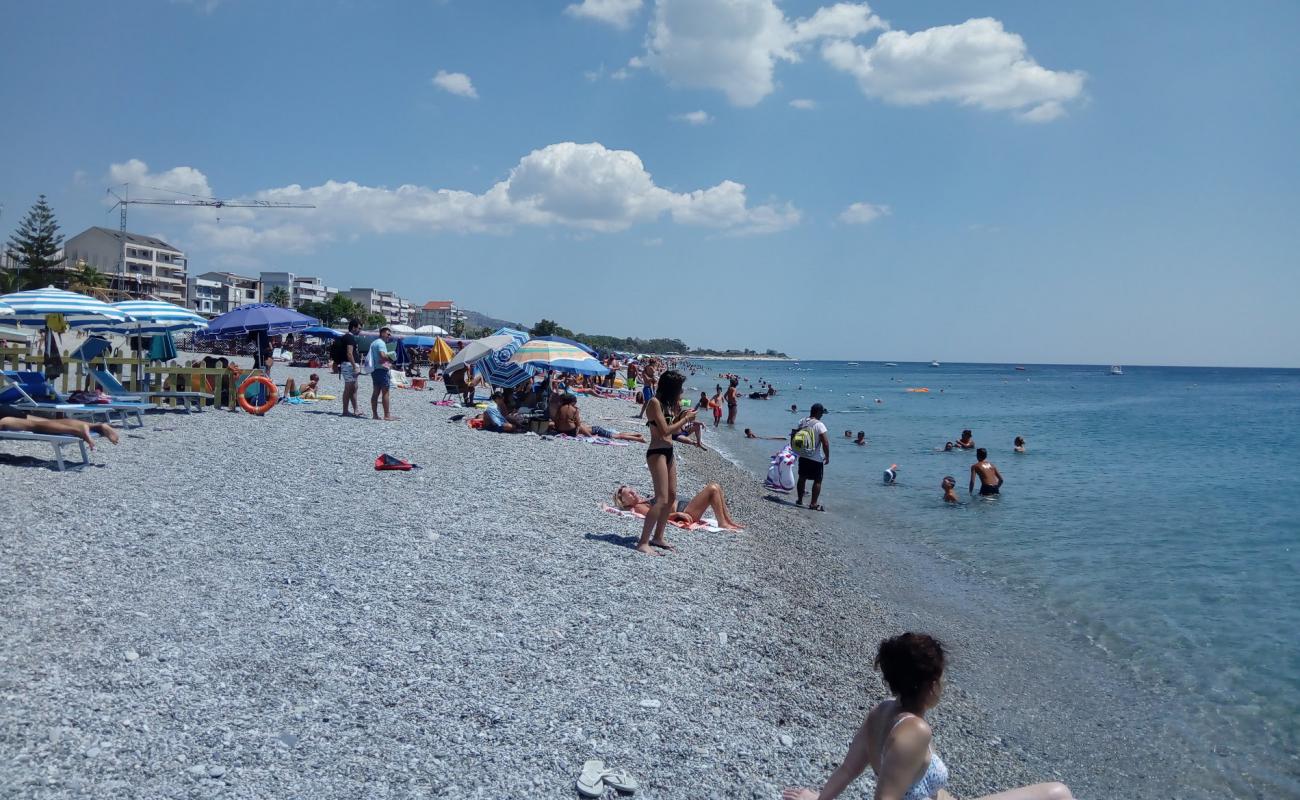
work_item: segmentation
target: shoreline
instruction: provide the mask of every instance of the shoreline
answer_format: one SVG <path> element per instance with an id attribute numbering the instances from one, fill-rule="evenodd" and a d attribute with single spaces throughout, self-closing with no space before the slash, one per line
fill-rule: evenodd
<path id="1" fill-rule="evenodd" d="M 102 444 L 96 467 L 63 476 L 5 458 L 0 477 L 11 488 L 3 512 L 19 529 L 0 559 L 0 592 L 12 609 L 0 626 L 5 662 L 0 688 L 12 701 L 0 718 L 0 752 L 11 766 L 6 784 L 31 797 L 175 796 L 222 788 L 250 795 L 345 797 L 384 786 L 395 795 L 568 797 L 583 760 L 597 756 L 636 775 L 644 797 L 777 797 L 782 786 L 825 780 L 869 704 L 885 694 L 870 664 L 876 642 L 907 627 L 961 629 L 963 620 L 916 620 L 918 586 L 893 586 L 880 572 L 893 566 L 889 552 L 854 547 L 845 521 L 768 503 L 751 473 L 718 455 L 679 445 L 679 493 L 687 498 L 707 480 L 719 481 L 745 534 L 669 532 L 680 553 L 654 560 L 629 551 L 640 525 L 599 510 L 621 482 L 649 492 L 642 447 L 603 447 L 572 441 L 479 433 L 445 420 L 462 409 L 429 405 L 441 392 L 393 391 L 397 424 L 340 419 L 337 401 L 274 410 L 263 420 L 222 411 L 151 416 L 116 449 Z M 1004 727 L 973 669 L 979 649 L 959 635 L 949 691 L 933 718 L 937 748 L 952 767 L 954 793 L 968 796 L 1056 778 L 1082 789 L 1088 773 L 1111 774 L 1111 765 L 1055 762 L 1047 709 L 1035 709 L 1019 722 L 1028 736 Z M 584 397 L 583 418 L 627 420 L 635 409 L 627 402 Z M 412 473 L 375 473 L 370 462 L 380 451 L 406 457 L 425 467 Z M 165 491 L 141 492 L 162 466 L 167 470 Z M 325 391 L 339 395 L 336 376 L 324 373 Z M 277 377 L 311 372 L 276 366 Z"/>

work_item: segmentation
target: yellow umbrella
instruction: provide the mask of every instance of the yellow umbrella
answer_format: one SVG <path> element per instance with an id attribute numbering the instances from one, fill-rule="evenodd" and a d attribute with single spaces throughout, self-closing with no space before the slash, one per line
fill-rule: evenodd
<path id="1" fill-rule="evenodd" d="M 436 339 L 434 346 L 430 349 L 429 358 L 431 364 L 447 364 L 453 357 L 453 352 L 448 344 L 440 337 Z"/>

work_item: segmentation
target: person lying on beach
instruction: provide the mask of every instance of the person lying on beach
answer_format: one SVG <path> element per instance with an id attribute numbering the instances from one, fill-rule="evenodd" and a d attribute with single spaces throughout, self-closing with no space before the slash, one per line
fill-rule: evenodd
<path id="1" fill-rule="evenodd" d="M 875 800 L 916 800 L 951 797 L 945 789 L 949 779 L 948 768 L 933 748 L 933 733 L 925 718 L 926 713 L 937 706 L 942 694 L 946 655 L 942 644 L 928 634 L 908 632 L 880 642 L 874 663 L 894 697 L 876 704 L 868 714 L 851 741 L 846 755 L 820 791 L 796 787 L 783 790 L 782 800 L 835 800 L 870 766 L 876 777 Z M 1065 784 L 1055 782 L 1036 784 L 985 797 L 980 800 L 1072 800 L 1072 794 Z"/>
<path id="2" fill-rule="evenodd" d="M 93 450 L 96 444 L 89 434 L 93 432 L 107 439 L 114 445 L 119 444 L 119 437 L 115 429 L 106 423 L 89 423 L 74 419 L 49 419 L 15 414 L 11 416 L 0 416 L 0 431 L 22 432 L 74 436 L 81 439 Z"/>
<path id="3" fill-rule="evenodd" d="M 742 530 L 744 527 L 731 518 L 722 488 L 716 483 L 709 483 L 689 501 L 678 500 L 674 511 L 670 512 L 668 516 L 669 522 L 689 526 L 699 521 L 706 511 L 712 509 L 720 527 L 730 530 Z M 655 497 L 645 498 L 628 486 L 619 486 L 614 495 L 615 506 L 621 510 L 630 511 L 642 516 L 648 516 L 650 509 L 656 505 L 657 501 Z"/>
<path id="4" fill-rule="evenodd" d="M 854 443 L 859 446 L 865 446 L 867 442 L 864 431 L 859 431 L 855 440 Z"/>
<path id="5" fill-rule="evenodd" d="M 1014 452 L 1019 453 L 1025 453 L 1025 441 L 1023 437 L 1017 436 L 1014 441 Z"/>
<path id="6" fill-rule="evenodd" d="M 955 488 L 956 484 L 955 479 L 951 476 L 945 476 L 941 482 L 941 486 L 944 492 L 943 499 L 945 502 L 955 504 L 961 502 L 955 492 Z"/>
<path id="7" fill-rule="evenodd" d="M 641 443 L 646 443 L 644 436 L 638 433 L 623 433 L 599 426 L 588 426 L 582 422 L 578 405 L 578 400 L 575 395 L 566 393 L 560 396 L 560 405 L 549 427 L 556 433 L 576 436 L 601 437 L 613 440 L 631 441 Z"/>
<path id="8" fill-rule="evenodd" d="M 778 436 L 759 436 L 753 433 L 751 429 L 747 428 L 743 431 L 747 439 L 773 440 L 780 441 L 785 441 L 786 437 Z"/>
<path id="9" fill-rule="evenodd" d="M 1000 494 L 1000 488 L 1003 483 L 1003 479 L 996 467 L 987 460 L 987 449 L 979 448 L 976 453 L 976 462 L 970 467 L 970 482 L 968 491 L 973 494 L 976 477 L 978 477 L 981 485 L 979 495 L 984 496 L 991 496 Z"/>
<path id="10" fill-rule="evenodd" d="M 976 446 L 972 436 L 972 431 L 969 429 L 964 429 L 958 441 L 954 443 L 955 447 L 959 449 L 974 449 Z"/>
<path id="11" fill-rule="evenodd" d="M 892 699 L 878 702 L 858 729 L 843 760 L 819 792 L 804 788 L 793 787 L 781 792 L 781 800 L 834 800 L 870 766 L 876 777 L 875 800 L 919 800 L 948 795 L 948 768 L 933 747 L 933 734 L 925 714 L 937 706 L 944 691 L 945 646 L 927 633 L 907 633 L 880 642 L 875 664 L 893 695 Z M 1069 787 L 1062 783 L 1038 783 L 987 796 L 981 800 L 1074 800 Z"/>

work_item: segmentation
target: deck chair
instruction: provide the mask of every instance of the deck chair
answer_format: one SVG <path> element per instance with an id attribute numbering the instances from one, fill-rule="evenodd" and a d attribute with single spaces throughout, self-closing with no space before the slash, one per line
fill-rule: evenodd
<path id="1" fill-rule="evenodd" d="M 191 391 L 152 391 L 134 392 L 127 390 L 108 370 L 96 369 L 91 372 L 93 380 L 102 390 L 116 401 L 132 401 L 139 402 L 156 398 L 180 400 L 182 409 L 191 414 L 195 408 L 202 413 L 204 401 L 213 399 L 214 395 L 210 393 Z"/>
<path id="2" fill-rule="evenodd" d="M 0 440 L 27 441 L 45 442 L 51 444 L 54 450 L 55 459 L 59 472 L 66 471 L 66 462 L 61 449 L 66 446 L 73 445 L 79 446 L 82 459 L 81 463 L 73 466 L 85 466 L 91 463 L 86 443 L 78 437 L 69 435 L 49 434 L 20 431 L 6 431 L 0 430 Z"/>
<path id="3" fill-rule="evenodd" d="M 111 422 L 113 413 L 120 414 L 124 426 L 129 426 L 129 416 L 134 416 L 138 427 L 143 427 L 143 411 L 154 407 L 150 404 L 137 402 L 117 402 L 101 404 L 86 404 L 70 403 L 60 396 L 39 372 L 5 370 L 0 373 L 7 386 L 0 394 L 0 405 L 27 412 L 64 414 L 68 416 L 95 419 L 102 415 L 106 422 Z M 55 398 L 52 400 L 39 400 L 35 398 Z"/>

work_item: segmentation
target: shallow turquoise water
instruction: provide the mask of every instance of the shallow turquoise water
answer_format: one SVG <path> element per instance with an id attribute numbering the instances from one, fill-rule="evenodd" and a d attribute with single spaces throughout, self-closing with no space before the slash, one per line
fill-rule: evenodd
<path id="1" fill-rule="evenodd" d="M 1205 735 L 1221 750 L 1242 754 L 1247 769 L 1271 771 L 1262 778 L 1288 795 L 1300 794 L 1295 754 L 1300 750 L 1300 466 L 1300 370 L 1127 367 L 1122 377 L 1095 366 L 948 365 L 812 362 L 798 364 L 704 362 L 687 384 L 712 387 L 718 371 L 769 379 L 781 392 L 771 401 L 742 400 L 737 428 L 716 433 L 720 446 L 758 472 L 780 443 L 745 441 L 739 432 L 746 426 L 763 435 L 784 435 L 815 400 L 826 404 L 833 448 L 822 501 L 834 511 L 884 526 L 903 542 L 947 556 L 994 580 L 1018 600 L 1035 604 L 1125 668 L 1136 680 L 1172 686 L 1187 702 L 1188 735 Z M 1001 498 L 981 501 L 965 494 L 971 453 L 936 451 L 968 427 L 1006 478 Z M 945 474 L 956 476 L 964 505 L 954 508 L 941 503 L 940 481 Z M 860 448 L 842 438 L 844 430 L 866 431 L 870 446 Z M 897 486 L 884 486 L 880 475 L 893 462 L 901 468 Z M 1026 455 L 1011 452 L 1017 434 L 1029 442 Z M 929 387 L 927 394 L 905 392 L 906 387 Z"/>

